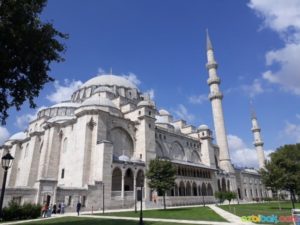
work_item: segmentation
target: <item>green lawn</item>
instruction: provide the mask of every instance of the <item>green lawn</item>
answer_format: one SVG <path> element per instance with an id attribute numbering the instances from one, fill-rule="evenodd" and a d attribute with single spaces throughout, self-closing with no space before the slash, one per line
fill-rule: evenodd
<path id="1" fill-rule="evenodd" d="M 237 204 L 229 206 L 227 205 L 218 206 L 221 208 L 237 215 L 243 217 L 241 216 L 261 215 L 272 216 L 270 215 L 285 216 L 290 216 L 292 207 L 291 202 L 280 202 L 281 210 L 279 210 L 279 203 L 277 202 L 273 202 L 269 203 L 265 203 L 245 204 L 241 204 L 237 205 Z M 296 203 L 295 207 L 300 209 L 300 203 Z M 288 224 L 286 223 L 277 223 L 280 224 Z"/>
<path id="2" fill-rule="evenodd" d="M 90 218 L 78 217 L 62 217 L 64 218 L 50 219 L 46 219 L 43 221 L 39 221 L 27 223 L 24 223 L 24 225 L 37 225 L 37 224 L 41 225 L 45 224 L 52 225 L 121 225 L 119 224 L 126 225 L 138 225 L 138 221 L 119 220 L 105 219 Z M 144 224 L 147 225 L 171 225 L 175 223 L 154 222 L 151 222 L 145 221 Z M 179 223 L 175 225 L 185 225 L 183 224 L 179 224 Z"/>
<path id="3" fill-rule="evenodd" d="M 172 219 L 196 220 L 211 221 L 222 221 L 226 222 L 226 220 L 222 217 L 217 214 L 212 210 L 208 207 L 194 207 L 190 208 L 184 208 L 160 210 L 149 210 L 143 211 L 143 217 L 148 218 L 153 218 Z M 139 217 L 139 212 L 135 213 L 134 211 L 128 211 L 124 212 L 108 213 L 102 214 L 98 214 L 101 215 L 127 217 Z"/>

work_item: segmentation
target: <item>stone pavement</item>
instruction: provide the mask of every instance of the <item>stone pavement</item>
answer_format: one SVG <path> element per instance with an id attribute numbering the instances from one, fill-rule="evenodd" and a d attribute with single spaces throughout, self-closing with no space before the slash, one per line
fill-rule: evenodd
<path id="1" fill-rule="evenodd" d="M 232 225 L 230 224 L 237 225 L 252 225 L 255 223 L 246 222 L 242 222 L 240 217 L 239 217 L 220 208 L 214 205 L 206 205 L 209 207 L 213 210 L 218 214 L 227 220 L 228 222 L 205 221 L 193 220 L 186 220 L 172 219 L 150 218 L 143 218 L 144 221 L 150 221 L 176 223 L 189 224 L 193 224 L 216 225 Z M 1 223 L 1 225 L 7 225 L 20 224 L 30 222 L 34 222 L 54 219 L 55 218 L 70 216 L 74 216 L 77 217 L 77 213 L 69 213 L 54 215 L 52 217 L 46 218 L 42 218 L 31 220 L 26 220 L 14 222 Z M 105 216 L 99 215 L 91 215 L 91 212 L 83 212 L 79 217 L 94 218 L 112 219 L 117 220 L 129 220 L 138 221 L 139 219 L 140 218 L 128 217 Z M 104 212 L 111 212 L 130 211 L 127 209 L 123 209 L 121 210 L 108 210 Z M 102 213 L 102 211 L 94 211 L 94 213 Z M 198 207 L 196 206 L 190 206 L 193 207 Z M 175 207 L 178 208 L 183 208 L 181 207 Z M 182 206 L 185 207 L 187 206 Z"/>

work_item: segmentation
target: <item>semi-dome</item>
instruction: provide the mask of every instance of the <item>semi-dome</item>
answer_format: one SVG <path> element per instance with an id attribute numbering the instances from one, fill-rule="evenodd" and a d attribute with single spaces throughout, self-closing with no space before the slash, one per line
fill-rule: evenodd
<path id="1" fill-rule="evenodd" d="M 91 97 L 86 99 L 81 105 L 84 106 L 94 106 L 92 105 L 100 106 L 105 106 L 110 107 L 117 108 L 116 106 L 110 99 L 106 98 L 103 97 L 96 94 Z"/>
<path id="2" fill-rule="evenodd" d="M 67 102 L 62 102 L 54 105 L 49 108 L 53 108 L 66 107 L 71 107 L 76 108 L 80 106 L 80 104 L 78 103 L 73 102 L 69 101 Z"/>
<path id="3" fill-rule="evenodd" d="M 210 128 L 206 125 L 204 124 L 201 125 L 197 128 L 201 130 L 206 130 Z"/>
<path id="4" fill-rule="evenodd" d="M 170 114 L 167 110 L 163 109 L 161 109 L 160 111 L 159 109 L 159 114 L 162 116 L 169 116 Z"/>
<path id="5" fill-rule="evenodd" d="M 137 89 L 136 85 L 127 79 L 123 77 L 114 75 L 99 75 L 101 76 L 97 76 L 85 82 L 81 87 L 82 88 L 92 86 L 115 86 L 133 89 Z"/>
<path id="6" fill-rule="evenodd" d="M 22 132 L 17 132 L 19 133 L 16 133 L 9 138 L 9 140 L 24 140 L 26 137 L 26 133 Z"/>

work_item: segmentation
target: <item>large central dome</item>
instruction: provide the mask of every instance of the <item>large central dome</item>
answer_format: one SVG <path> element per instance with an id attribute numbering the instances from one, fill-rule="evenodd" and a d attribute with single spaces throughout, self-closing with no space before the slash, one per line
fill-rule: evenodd
<path id="1" fill-rule="evenodd" d="M 82 85 L 81 88 L 85 87 L 94 86 L 115 86 L 133 89 L 137 89 L 136 85 L 127 79 L 123 77 L 114 75 L 100 75 L 89 80 Z"/>

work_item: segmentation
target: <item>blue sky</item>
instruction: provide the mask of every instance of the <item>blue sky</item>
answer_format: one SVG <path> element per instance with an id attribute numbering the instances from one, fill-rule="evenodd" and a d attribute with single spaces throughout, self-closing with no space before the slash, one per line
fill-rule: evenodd
<path id="1" fill-rule="evenodd" d="M 232 157 L 235 164 L 256 166 L 256 154 L 253 149 L 252 140 L 249 102 L 252 99 L 261 127 L 267 153 L 284 144 L 300 142 L 300 114 L 299 110 L 300 80 L 300 65 L 297 61 L 300 57 L 300 2 L 296 0 L 244 0 L 240 1 L 194 0 L 185 1 L 181 0 L 148 1 L 144 0 L 63 0 L 49 2 L 42 15 L 43 21 L 52 21 L 57 29 L 69 34 L 70 38 L 65 43 L 67 50 L 64 56 L 66 61 L 59 64 L 52 64 L 51 74 L 57 81 L 47 85 L 36 100 L 39 107 L 48 106 L 66 98 L 77 86 L 99 73 L 108 72 L 112 67 L 113 74 L 124 75 L 137 82 L 140 90 L 153 93 L 158 109 L 164 108 L 174 115 L 175 119 L 182 118 L 194 125 L 206 124 L 213 128 L 210 102 L 206 98 L 209 92 L 207 84 L 205 31 L 208 27 L 214 48 L 216 59 L 219 64 L 218 73 L 222 81 L 221 88 L 224 94 L 223 106 L 226 126 Z M 29 120 L 34 118 L 35 110 L 30 109 L 26 103 L 18 113 L 12 109 L 6 127 L 0 127 L 0 142 L 14 133 L 25 129 Z"/>

